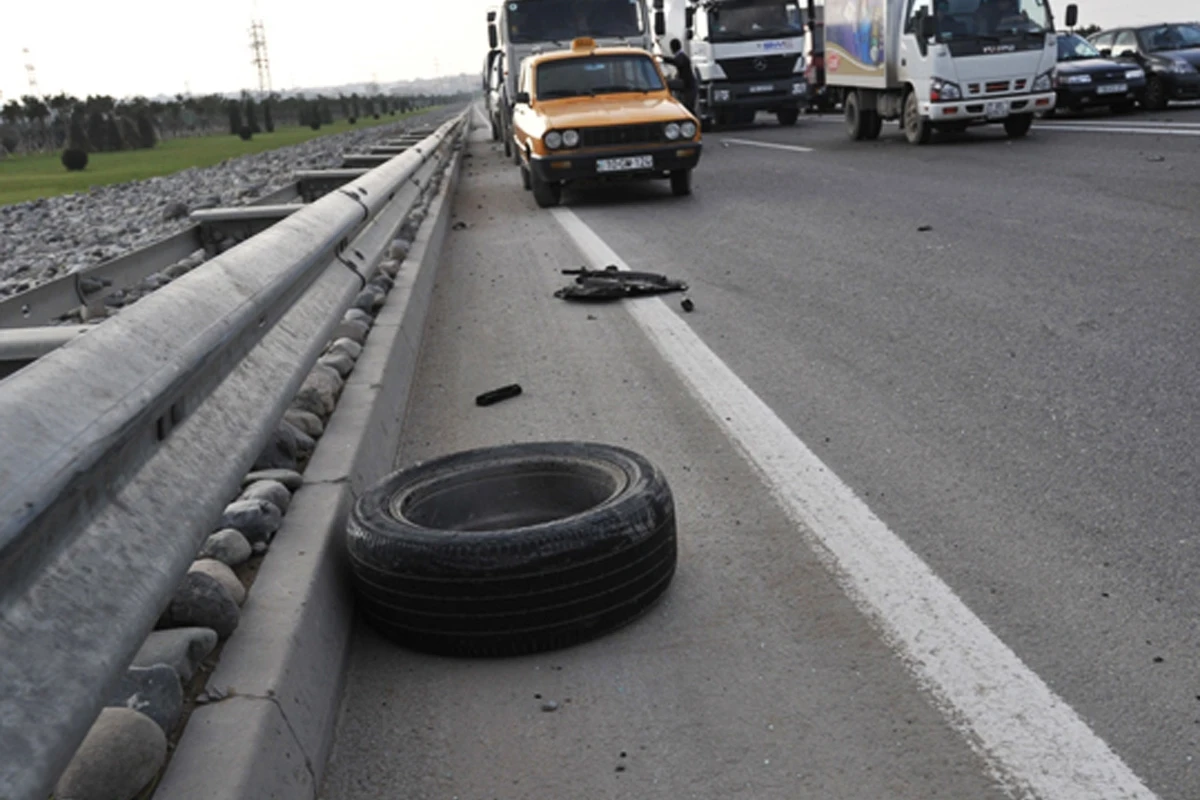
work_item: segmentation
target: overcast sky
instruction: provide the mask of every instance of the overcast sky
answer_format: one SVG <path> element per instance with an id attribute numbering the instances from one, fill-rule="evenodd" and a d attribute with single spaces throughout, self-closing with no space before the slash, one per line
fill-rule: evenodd
<path id="1" fill-rule="evenodd" d="M 111 94 L 118 97 L 191 92 L 195 94 L 257 88 L 257 78 L 249 45 L 251 20 L 263 20 L 273 85 L 277 90 L 375 80 L 381 82 L 479 71 L 486 46 L 485 10 L 497 0 L 337 0 L 330 2 L 283 0 L 86 0 L 10 0 L 0 14 L 0 103 L 29 92 L 25 64 L 33 62 L 41 94 Z M 1106 26 L 1200 17 L 1196 0 L 1085 0 L 1079 3 L 1081 23 Z M 1060 20 L 1065 3 L 1054 4 Z"/>

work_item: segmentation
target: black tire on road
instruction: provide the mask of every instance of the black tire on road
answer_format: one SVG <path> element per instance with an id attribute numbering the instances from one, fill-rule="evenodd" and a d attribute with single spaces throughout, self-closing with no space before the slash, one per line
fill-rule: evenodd
<path id="1" fill-rule="evenodd" d="M 1158 76 L 1152 76 L 1148 79 L 1144 95 L 1143 105 L 1147 110 L 1161 110 L 1166 108 L 1168 104 L 1166 85 L 1162 78 Z"/>
<path id="2" fill-rule="evenodd" d="M 866 121 L 861 111 L 860 102 L 857 91 L 850 91 L 847 95 L 844 102 L 844 117 L 847 134 L 851 140 L 859 141 L 864 139 L 866 131 L 865 126 Z"/>
<path id="3" fill-rule="evenodd" d="M 905 100 L 903 119 L 903 125 L 907 141 L 915 145 L 923 145 L 928 144 L 932 137 L 932 126 L 930 120 L 920 114 L 919 102 L 915 91 L 910 90 Z"/>
<path id="4" fill-rule="evenodd" d="M 573 645 L 613 631 L 642 615 L 667 588 L 675 571 L 677 553 L 674 503 L 665 477 L 642 456 L 621 448 L 595 443 L 553 442 L 499 446 L 450 455 L 392 474 L 363 493 L 350 514 L 346 542 L 360 609 L 367 621 L 383 634 L 412 649 L 441 654 L 476 657 L 518 655 Z"/>
<path id="5" fill-rule="evenodd" d="M 1021 138 L 1027 135 L 1032 126 L 1034 118 L 1032 114 L 1019 114 L 1007 117 L 1004 121 L 1004 128 L 1009 138 Z"/>
<path id="6" fill-rule="evenodd" d="M 562 183 L 546 181 L 531 171 L 531 190 L 538 206 L 542 208 L 549 208 L 559 205 L 561 201 Z"/>
<path id="7" fill-rule="evenodd" d="M 526 191 L 531 190 L 532 186 L 530 170 L 523 164 L 520 169 L 523 187 Z"/>
<path id="8" fill-rule="evenodd" d="M 777 110 L 776 115 L 780 125 L 789 127 L 795 125 L 799 118 L 800 112 L 798 108 L 789 108 Z"/>
<path id="9" fill-rule="evenodd" d="M 881 134 L 883 126 L 883 120 L 877 111 L 864 111 L 865 123 L 864 140 L 877 140 Z"/>
<path id="10" fill-rule="evenodd" d="M 691 194 L 691 186 L 692 170 L 688 169 L 683 169 L 670 172 L 670 183 L 673 195 L 677 197 L 687 196 Z"/>

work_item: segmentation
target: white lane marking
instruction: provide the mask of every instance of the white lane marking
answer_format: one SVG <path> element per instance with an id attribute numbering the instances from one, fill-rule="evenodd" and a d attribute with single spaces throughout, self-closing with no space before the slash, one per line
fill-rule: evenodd
<path id="1" fill-rule="evenodd" d="M 771 149 L 775 149 L 796 152 L 813 152 L 813 148 L 795 145 L 784 144 L 737 138 L 719 137 L 716 141 L 727 143 Z"/>
<path id="2" fill-rule="evenodd" d="M 1173 128 L 1200 128 L 1200 122 L 1182 122 L 1157 120 L 1143 121 L 1126 119 L 1116 120 L 1108 120 L 1077 118 L 1057 118 L 1046 120 L 1044 124 L 1054 125 L 1061 124 L 1079 125 L 1101 127 L 1122 127 L 1141 128 L 1150 127 Z"/>
<path id="3" fill-rule="evenodd" d="M 879 519 L 661 299 L 649 298 L 628 302 L 628 311 L 716 422 L 739 447 L 844 590 L 881 631 L 949 721 L 985 760 L 999 782 L 1016 795 L 1051 800 L 1156 800 L 1155 796 L 1083 720 L 978 619 L 942 580 Z M 612 264 L 628 270 L 626 263 L 570 210 L 558 208 L 553 215 L 596 269 Z"/>
<path id="4" fill-rule="evenodd" d="M 1080 124 L 1058 123 L 1046 123 L 1040 122 L 1035 125 L 1035 130 L 1054 130 L 1076 132 L 1115 134 L 1165 135 L 1182 136 L 1200 136 L 1200 129 L 1194 129 L 1155 127 L 1104 126 Z"/>

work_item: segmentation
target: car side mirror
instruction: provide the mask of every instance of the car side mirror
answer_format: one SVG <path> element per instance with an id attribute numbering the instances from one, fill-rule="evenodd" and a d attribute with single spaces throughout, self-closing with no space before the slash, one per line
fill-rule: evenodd
<path id="1" fill-rule="evenodd" d="M 1068 28 L 1074 28 L 1078 21 L 1078 8 L 1076 4 L 1069 4 L 1066 9 L 1065 23 Z"/>
<path id="2" fill-rule="evenodd" d="M 519 105 L 523 104 L 526 105 L 530 104 L 531 100 L 531 95 L 527 92 L 518 92 L 515 97 L 515 104 Z"/>

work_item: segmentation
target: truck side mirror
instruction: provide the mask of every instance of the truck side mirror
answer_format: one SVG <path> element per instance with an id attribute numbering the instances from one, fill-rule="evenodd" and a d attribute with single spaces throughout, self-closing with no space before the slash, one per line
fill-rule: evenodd
<path id="1" fill-rule="evenodd" d="M 937 35 L 937 23 L 936 18 L 927 14 L 923 14 L 920 18 L 918 27 L 919 35 L 922 41 L 927 41 Z"/>
<path id="2" fill-rule="evenodd" d="M 1067 28 L 1074 28 L 1078 21 L 1078 8 L 1076 4 L 1070 4 L 1067 7 L 1065 20 Z"/>
<path id="3" fill-rule="evenodd" d="M 655 35 L 661 37 L 666 35 L 666 28 L 665 13 L 661 9 L 655 11 L 654 23 Z"/>
<path id="4" fill-rule="evenodd" d="M 808 25 L 810 32 L 814 31 L 816 23 L 816 15 L 815 0 L 808 0 L 806 8 Z"/>
<path id="5" fill-rule="evenodd" d="M 517 93 L 515 97 L 515 104 L 520 105 L 522 104 L 526 105 L 530 104 L 531 100 L 530 93 L 522 91 Z"/>
<path id="6" fill-rule="evenodd" d="M 664 0 L 654 0 L 653 4 L 653 8 L 657 11 L 662 11 L 664 8 Z"/>
<path id="7" fill-rule="evenodd" d="M 490 49 L 496 49 L 498 45 L 498 32 L 496 26 L 493 24 L 488 26 L 488 38 Z"/>
<path id="8" fill-rule="evenodd" d="M 694 26 L 695 11 L 694 7 L 688 6 L 685 10 L 685 28 L 691 30 Z"/>

